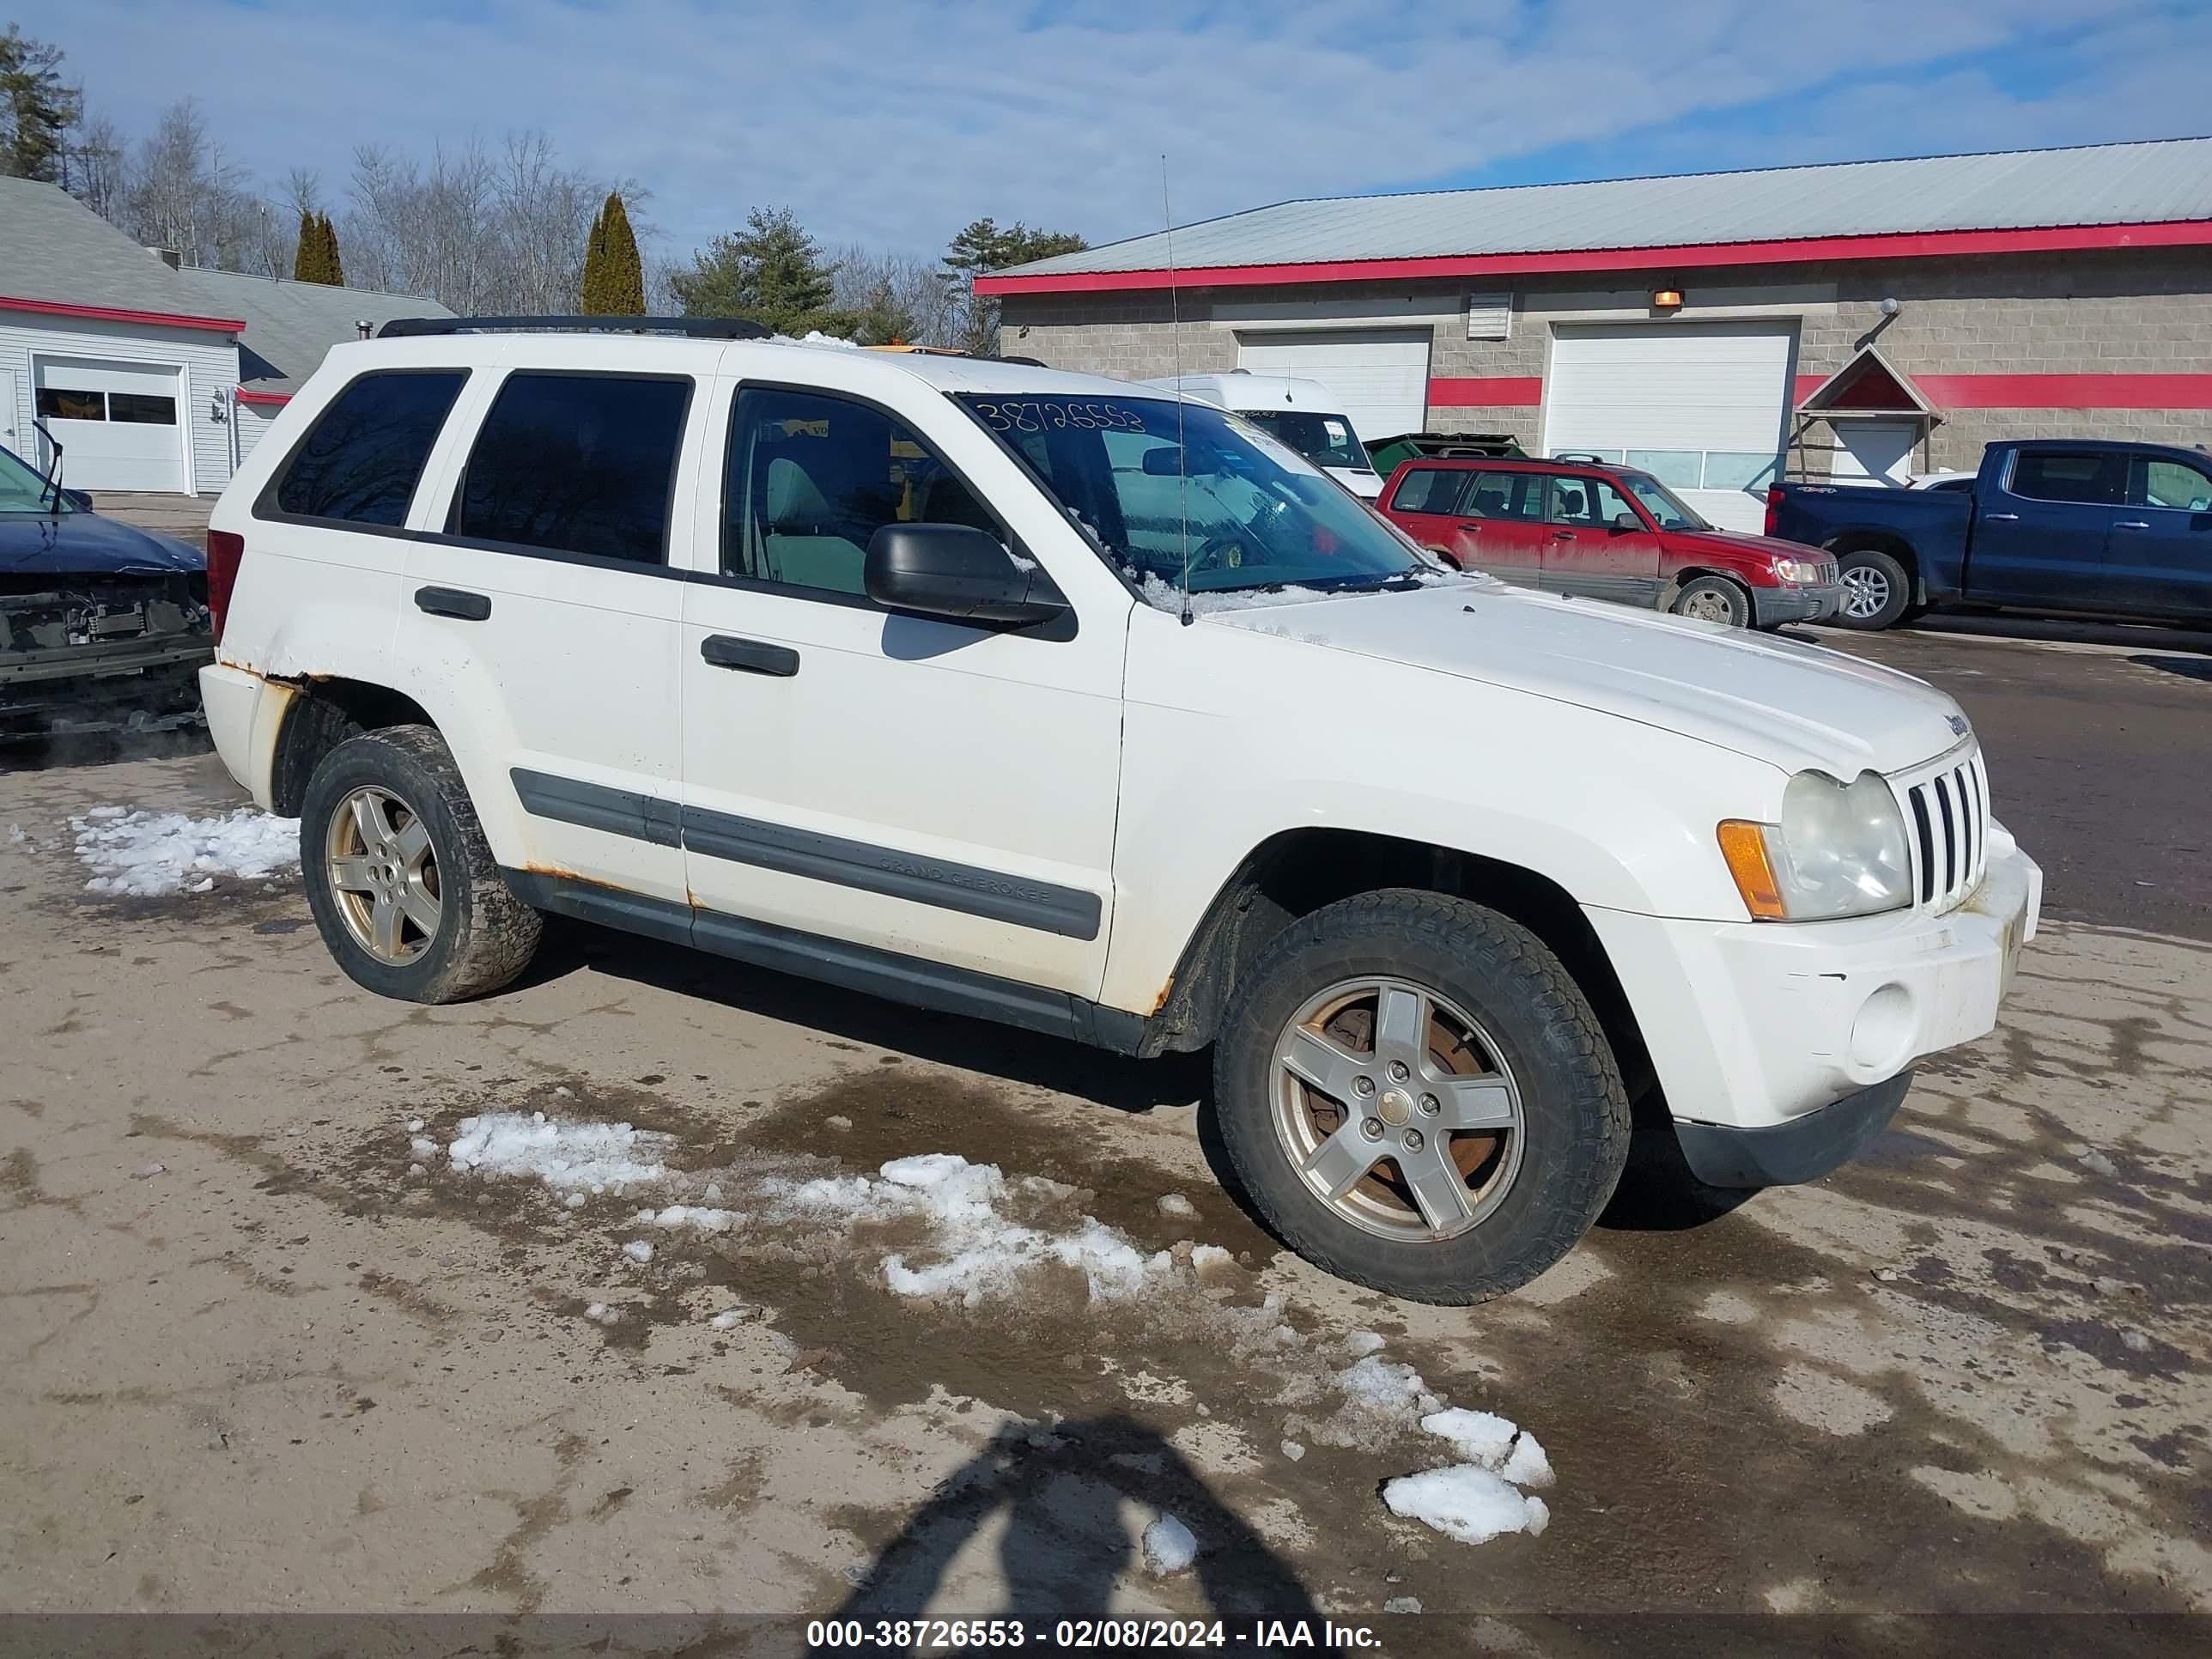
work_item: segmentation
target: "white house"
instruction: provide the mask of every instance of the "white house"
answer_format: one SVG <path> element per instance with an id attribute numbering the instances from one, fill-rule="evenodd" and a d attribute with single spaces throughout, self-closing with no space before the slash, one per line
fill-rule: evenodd
<path id="1" fill-rule="evenodd" d="M 80 489 L 216 494 L 291 389 L 313 372 L 327 348 L 396 315 L 449 315 L 435 301 L 173 266 L 161 252 L 143 248 L 53 185 L 0 177 L 0 443 L 42 468 L 60 445 L 64 483 Z"/>

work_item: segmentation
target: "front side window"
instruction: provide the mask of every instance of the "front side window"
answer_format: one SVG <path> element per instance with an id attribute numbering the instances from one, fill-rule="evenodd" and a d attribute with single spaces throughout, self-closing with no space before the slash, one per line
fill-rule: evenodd
<path id="1" fill-rule="evenodd" d="M 1346 416 L 1298 410 L 1241 410 L 1243 418 L 1321 466 L 1372 471 L 1370 460 Z"/>
<path id="2" fill-rule="evenodd" d="M 332 401 L 294 454 L 274 487 L 275 506 L 285 515 L 390 526 L 401 525 L 437 436 L 466 378 L 466 370 L 374 372 L 355 380 Z"/>
<path id="3" fill-rule="evenodd" d="M 691 388 L 689 379 L 529 372 L 510 374 L 495 399 L 474 443 L 448 520 L 448 531 L 462 538 L 643 564 L 665 563 L 675 474 Z"/>
<path id="4" fill-rule="evenodd" d="M 2036 500 L 2080 504 L 2118 505 L 2123 500 L 2127 467 L 2125 457 L 2119 453 L 2033 451 L 2018 453 L 2014 463 L 2010 488 L 2014 494 Z"/>
<path id="5" fill-rule="evenodd" d="M 866 549 L 877 529 L 895 523 L 955 524 L 985 530 L 1004 542 L 1005 532 L 966 486 L 906 427 L 876 408 L 833 396 L 767 387 L 742 389 L 732 413 L 725 491 L 725 522 L 721 563 L 723 574 L 834 593 L 863 595 Z"/>
<path id="6" fill-rule="evenodd" d="M 2140 482 L 2136 493 L 2136 505 L 2197 513 L 2212 512 L 2212 480 L 2203 469 L 2168 459 L 2148 459 L 2140 465 Z"/>
<path id="7" fill-rule="evenodd" d="M 1711 526 L 1657 480 L 1648 474 L 1626 471 L 1615 475 L 1618 483 L 1632 495 L 1662 530 L 1672 532 L 1699 532 L 1710 530 Z"/>
<path id="8" fill-rule="evenodd" d="M 1553 524 L 1605 528 L 1624 513 L 1633 519 L 1637 516 L 1617 489 L 1602 478 L 1553 475 L 1549 480 L 1547 519 Z"/>
<path id="9" fill-rule="evenodd" d="M 1305 459 L 1245 420 L 1204 404 L 1135 398 L 963 394 L 959 400 L 1021 458 L 1061 507 L 1129 579 L 1180 586 L 1186 571 L 1194 593 L 1286 586 L 1330 588 L 1381 586 L 1413 580 L 1433 568 L 1414 546 Z"/>
<path id="10" fill-rule="evenodd" d="M 1460 492 L 1469 475 L 1463 471 L 1442 468 L 1425 468 L 1410 471 L 1399 485 L 1393 499 L 1394 510 L 1449 516 L 1455 512 Z"/>

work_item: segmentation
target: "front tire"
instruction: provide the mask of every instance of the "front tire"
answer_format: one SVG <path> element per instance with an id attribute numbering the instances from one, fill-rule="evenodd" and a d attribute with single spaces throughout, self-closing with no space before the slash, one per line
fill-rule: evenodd
<path id="1" fill-rule="evenodd" d="M 1748 627 L 1752 619 L 1752 604 L 1749 595 L 1739 584 L 1723 577 L 1706 576 L 1696 578 L 1681 587 L 1671 608 L 1675 614 L 1739 628 Z"/>
<path id="2" fill-rule="evenodd" d="M 1838 625 L 1863 631 L 1882 630 L 1903 620 L 1912 603 L 1912 584 L 1901 562 L 1880 549 L 1862 549 L 1839 556 L 1839 574 L 1846 592 L 1843 605 L 1834 621 Z"/>
<path id="3" fill-rule="evenodd" d="M 1268 1225 L 1299 1255 L 1341 1278 L 1411 1299 L 1448 1305 L 1476 1303 L 1514 1291 L 1555 1264 L 1581 1238 L 1610 1198 L 1630 1148 L 1631 1114 L 1611 1048 L 1585 997 L 1550 950 L 1519 924 L 1464 899 L 1397 889 L 1354 896 L 1299 919 L 1269 945 L 1237 988 L 1215 1052 L 1215 1103 L 1224 1149 L 1234 1173 Z"/>
<path id="4" fill-rule="evenodd" d="M 543 920 L 509 890 L 485 839 L 457 765 L 436 730 L 419 725 L 385 728 L 342 741 L 324 757 L 309 779 L 301 812 L 301 863 L 309 905 L 328 950 L 349 978 L 380 995 L 423 1003 L 451 1003 L 489 993 L 508 983 L 527 966 L 540 938 Z"/>

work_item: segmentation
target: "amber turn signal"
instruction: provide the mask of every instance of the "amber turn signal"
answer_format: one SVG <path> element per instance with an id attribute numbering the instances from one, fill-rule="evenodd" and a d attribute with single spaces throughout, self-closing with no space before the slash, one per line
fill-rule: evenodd
<path id="1" fill-rule="evenodd" d="M 1754 919 L 1785 920 L 1786 913 L 1768 854 L 1765 825 L 1750 821 L 1726 820 L 1717 824 L 1717 836 L 1721 850 L 1746 906 Z"/>

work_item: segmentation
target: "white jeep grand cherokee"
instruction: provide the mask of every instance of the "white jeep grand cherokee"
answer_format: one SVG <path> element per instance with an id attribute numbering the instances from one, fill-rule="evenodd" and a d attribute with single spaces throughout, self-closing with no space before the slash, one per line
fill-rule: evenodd
<path id="1" fill-rule="evenodd" d="M 1227 411 L 1148 388 L 1005 363 L 708 337 L 406 325 L 405 336 L 341 346 L 275 422 L 214 513 L 209 552 L 221 659 L 202 678 L 222 760 L 263 806 L 301 818 L 307 894 L 327 945 L 353 979 L 382 994 L 434 1003 L 495 991 L 523 969 L 551 911 L 935 1008 L 1146 1054 L 1213 1046 L 1213 1109 L 1233 1172 L 1279 1237 L 1329 1271 L 1411 1298 L 1464 1304 L 1522 1285 L 1570 1249 L 1613 1193 L 1637 1121 L 1666 1126 L 1704 1182 L 1741 1188 L 1818 1177 L 1882 1130 L 1922 1056 L 1984 1034 L 2039 907 L 2040 872 L 1994 818 L 1978 746 L 1952 700 L 1910 678 L 1814 649 L 1449 575 L 1308 464 Z"/>

